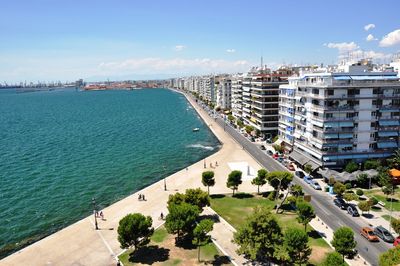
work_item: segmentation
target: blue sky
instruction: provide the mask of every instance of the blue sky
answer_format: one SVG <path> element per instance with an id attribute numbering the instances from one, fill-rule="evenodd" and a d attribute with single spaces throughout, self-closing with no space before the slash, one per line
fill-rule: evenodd
<path id="1" fill-rule="evenodd" d="M 400 1 L 393 0 L 371 1 L 362 0 L 346 1 L 217 1 L 177 1 L 79 0 L 58 1 L 54 0 L 2 0 L 0 6 L 0 82 L 75 80 L 81 78 L 88 80 L 162 78 L 193 74 L 243 71 L 258 63 L 262 54 L 266 64 L 274 68 L 282 63 L 291 64 L 319 63 L 331 64 L 337 62 L 339 54 L 346 54 L 349 50 L 358 55 L 362 52 L 380 62 L 389 62 L 392 54 L 400 51 Z M 373 24 L 367 31 L 365 25 Z"/>

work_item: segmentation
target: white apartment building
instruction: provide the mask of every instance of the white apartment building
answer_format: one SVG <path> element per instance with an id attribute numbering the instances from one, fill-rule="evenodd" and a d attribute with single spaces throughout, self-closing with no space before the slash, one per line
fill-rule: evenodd
<path id="1" fill-rule="evenodd" d="M 231 84 L 232 90 L 231 97 L 232 115 L 236 118 L 242 118 L 242 86 L 243 74 L 237 74 L 232 76 L 232 86 Z"/>
<path id="2" fill-rule="evenodd" d="M 396 72 L 390 71 L 372 71 L 372 64 L 366 64 L 359 63 L 345 66 L 334 72 L 300 74 L 300 76 L 289 78 L 289 85 L 280 85 L 279 137 L 291 152 L 290 157 L 302 165 L 310 164 L 315 168 L 320 167 L 341 168 L 350 161 L 361 162 L 369 158 L 382 158 L 389 157 L 400 145 L 400 82 Z"/>
<path id="3" fill-rule="evenodd" d="M 277 135 L 278 127 L 278 107 L 279 85 L 287 83 L 288 72 L 282 70 L 276 71 L 272 71 L 263 67 L 262 69 L 254 69 L 245 76 L 244 77 L 242 83 L 242 118 L 245 124 L 252 125 L 257 130 L 259 130 L 264 137 L 270 137 Z"/>
<path id="4" fill-rule="evenodd" d="M 216 105 L 222 109 L 226 110 L 231 109 L 231 105 L 232 87 L 232 83 L 230 78 L 226 77 L 219 80 L 219 85 L 218 83 L 217 90 Z"/>

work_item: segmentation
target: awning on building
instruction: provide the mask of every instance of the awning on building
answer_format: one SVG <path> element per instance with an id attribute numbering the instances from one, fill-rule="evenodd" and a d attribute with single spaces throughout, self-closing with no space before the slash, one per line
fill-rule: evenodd
<path id="1" fill-rule="evenodd" d="M 288 156 L 291 158 L 301 165 L 304 166 L 308 164 L 311 165 L 312 169 L 314 170 L 322 166 L 322 163 L 312 158 L 306 154 L 301 152 L 297 150 L 295 150 Z"/>
<path id="2" fill-rule="evenodd" d="M 384 120 L 382 121 L 378 121 L 380 126 L 396 126 L 400 125 L 400 121 L 396 120 L 391 120 L 393 121 L 387 120 L 386 121 Z"/>
<path id="3" fill-rule="evenodd" d="M 378 142 L 377 145 L 378 148 L 396 148 L 398 146 L 396 142 Z"/>
<path id="4" fill-rule="evenodd" d="M 394 137 L 398 136 L 398 132 L 394 131 L 389 131 L 391 132 L 378 132 L 378 136 L 381 137 Z"/>

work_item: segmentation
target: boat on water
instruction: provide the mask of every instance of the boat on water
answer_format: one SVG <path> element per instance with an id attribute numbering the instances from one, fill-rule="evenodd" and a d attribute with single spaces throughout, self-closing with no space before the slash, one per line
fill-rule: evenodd
<path id="1" fill-rule="evenodd" d="M 193 132 L 195 132 L 199 131 L 199 128 L 195 128 L 194 127 Z"/>

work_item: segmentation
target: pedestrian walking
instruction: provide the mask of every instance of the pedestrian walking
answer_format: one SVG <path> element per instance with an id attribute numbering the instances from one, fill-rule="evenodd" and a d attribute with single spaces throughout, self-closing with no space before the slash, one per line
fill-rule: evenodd
<path id="1" fill-rule="evenodd" d="M 164 220 L 164 215 L 162 211 L 160 215 L 161 220 Z"/>
<path id="2" fill-rule="evenodd" d="M 215 164 L 217 168 L 218 166 L 218 162 L 216 160 Z"/>
<path id="3" fill-rule="evenodd" d="M 142 200 L 145 201 L 146 201 L 144 193 L 142 196 Z"/>
<path id="4" fill-rule="evenodd" d="M 104 219 L 104 215 L 102 211 L 100 211 L 100 216 L 103 221 Z"/>

